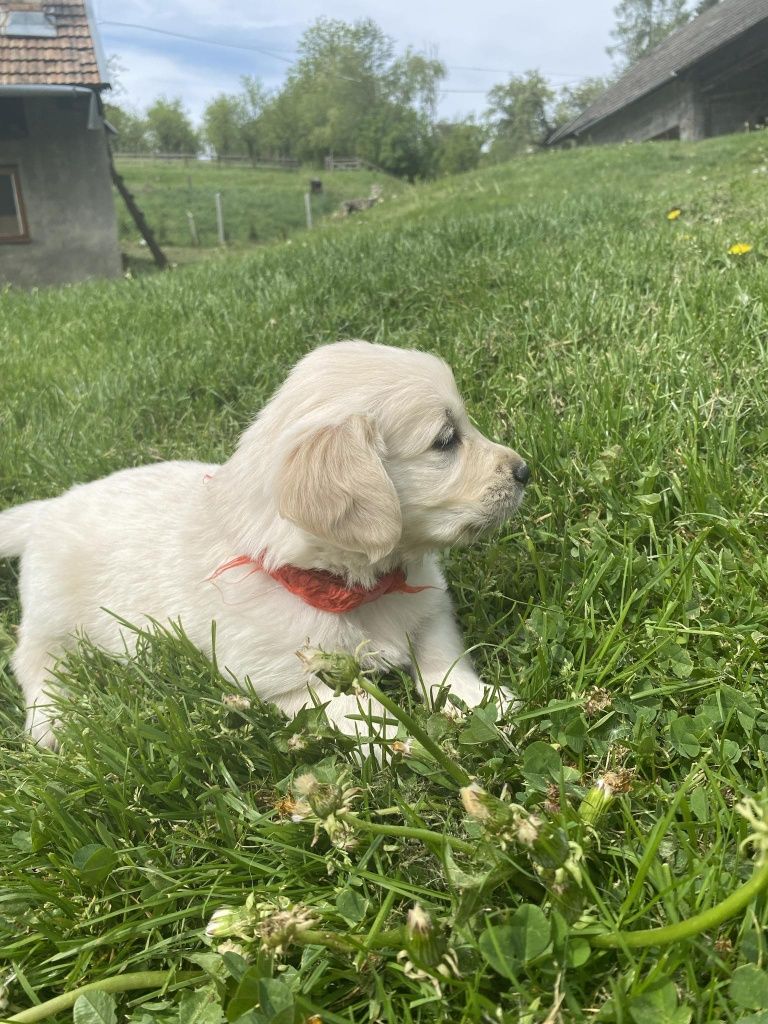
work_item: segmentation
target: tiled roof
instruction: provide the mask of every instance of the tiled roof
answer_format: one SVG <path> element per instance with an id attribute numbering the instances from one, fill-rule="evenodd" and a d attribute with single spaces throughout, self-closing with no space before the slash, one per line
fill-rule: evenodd
<path id="1" fill-rule="evenodd" d="M 0 85 L 67 85 L 98 86 L 104 84 L 100 72 L 85 0 L 60 0 L 48 4 L 40 0 L 0 0 Z M 53 17 L 56 27 L 56 37 L 42 38 L 3 35 L 3 28 L 7 14 L 14 11 L 41 12 Z"/>
<path id="2" fill-rule="evenodd" d="M 590 127 L 664 84 L 722 46 L 764 21 L 768 21 L 768 0 L 720 0 L 722 1 L 673 32 L 646 56 L 635 63 L 591 105 L 572 121 L 556 130 L 547 140 L 547 144 L 552 144 L 570 136 L 583 134 Z"/>

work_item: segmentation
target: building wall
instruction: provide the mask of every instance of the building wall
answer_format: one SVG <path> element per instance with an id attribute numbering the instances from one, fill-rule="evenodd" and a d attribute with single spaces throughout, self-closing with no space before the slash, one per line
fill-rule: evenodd
<path id="1" fill-rule="evenodd" d="M 579 143 L 606 143 L 626 141 L 644 141 L 677 131 L 682 140 L 691 140 L 702 136 L 704 127 L 700 124 L 702 112 L 697 106 L 691 83 L 675 79 L 668 84 L 595 125 L 579 137 Z"/>
<path id="2" fill-rule="evenodd" d="M 703 94 L 707 107 L 708 135 L 719 135 L 744 130 L 747 125 L 751 128 L 765 126 L 768 121 L 768 56 L 765 63 L 747 70 L 737 70 L 732 77 L 720 81 L 710 89 L 705 89 Z"/>
<path id="3" fill-rule="evenodd" d="M 0 165 L 17 165 L 30 235 L 29 242 L 0 243 L 0 284 L 9 283 L 25 286 L 74 282 L 89 278 L 115 277 L 121 273 L 121 261 L 117 237 L 117 227 L 104 128 L 88 130 L 89 96 L 74 95 L 70 97 L 43 96 L 23 99 L 28 131 L 25 138 L 7 140 L 0 138 Z"/>
<path id="4" fill-rule="evenodd" d="M 747 123 L 752 127 L 765 123 L 768 116 L 768 21 L 754 27 L 732 42 L 723 46 L 698 63 L 689 73 L 684 73 L 592 127 L 577 138 L 578 144 L 619 142 L 627 140 L 644 141 L 660 137 L 678 137 L 685 142 L 744 130 Z"/>

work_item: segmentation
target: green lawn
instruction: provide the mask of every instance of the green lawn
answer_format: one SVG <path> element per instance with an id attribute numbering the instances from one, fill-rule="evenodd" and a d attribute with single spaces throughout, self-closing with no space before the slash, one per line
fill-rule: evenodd
<path id="1" fill-rule="evenodd" d="M 526 504 L 505 532 L 445 558 L 466 636 L 485 679 L 514 687 L 523 705 L 498 726 L 489 710 L 455 721 L 423 709 L 398 679 L 385 682 L 429 743 L 364 765 L 314 712 L 292 724 L 256 702 L 238 716 L 221 699 L 233 686 L 178 636 L 145 636 L 133 663 L 116 663 L 87 648 L 62 672 L 69 688 L 61 753 L 42 753 L 23 744 L 18 693 L 7 666 L 18 616 L 15 564 L 0 562 L 0 962 L 9 1015 L 87 983 L 148 972 L 147 988 L 100 998 L 99 1017 L 79 1003 L 78 1021 L 120 1021 L 272 1024 L 387 1022 L 688 1024 L 768 1022 L 765 883 L 768 731 L 768 583 L 766 473 L 768 454 L 768 137 L 753 134 L 689 146 L 671 143 L 545 154 L 412 190 L 361 217 L 331 222 L 308 235 L 161 275 L 26 294 L 3 292 L 0 317 L 0 508 L 122 467 L 168 457 L 221 459 L 295 359 L 315 345 L 350 335 L 437 351 L 449 359 L 479 427 L 516 447 L 535 469 Z M 233 948 L 204 930 L 218 907 L 244 907 Z M 430 936 L 405 927 L 416 902 L 432 918 Z M 605 777 L 621 792 L 602 806 L 590 790 Z M 309 786 L 314 814 L 294 822 L 289 814 Z M 469 776 L 488 793 L 462 803 L 458 786 Z M 289 932 L 294 940 L 281 954 L 259 949 Z M 751 244 L 752 252 L 729 256 L 733 243 Z"/>
<path id="2" fill-rule="evenodd" d="M 373 184 L 381 185 L 385 198 L 394 198 L 407 191 L 408 185 L 383 173 L 367 171 L 342 171 L 328 172 L 310 168 L 298 170 L 273 170 L 200 161 L 174 161 L 122 159 L 117 156 L 116 165 L 146 216 L 160 244 L 167 249 L 171 260 L 183 262 L 195 261 L 219 246 L 215 200 L 216 193 L 220 192 L 227 247 L 239 249 L 285 239 L 306 227 L 304 196 L 311 178 L 320 178 L 324 192 L 311 198 L 313 221 L 318 222 L 335 213 L 343 200 L 368 196 Z M 116 193 L 119 236 L 124 251 L 135 257 L 141 254 L 139 233 L 122 200 Z M 192 213 L 199 244 L 193 244 L 187 212 Z"/>

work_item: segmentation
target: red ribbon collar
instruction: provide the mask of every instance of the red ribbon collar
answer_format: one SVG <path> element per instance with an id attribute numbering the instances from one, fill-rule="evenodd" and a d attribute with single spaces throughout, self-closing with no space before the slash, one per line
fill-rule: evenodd
<path id="1" fill-rule="evenodd" d="M 287 590 L 309 605 L 322 611 L 339 614 L 354 610 L 383 596 L 394 593 L 415 594 L 431 587 L 424 586 L 410 586 L 406 581 L 406 573 L 401 569 L 396 569 L 379 577 L 373 587 L 367 589 L 361 585 L 348 586 L 342 577 L 327 570 L 313 569 L 304 569 L 291 565 L 286 565 L 273 569 L 265 569 L 262 556 L 256 559 L 243 555 L 234 558 L 217 569 L 209 579 L 214 580 L 230 569 L 251 565 L 250 573 L 264 572 Z"/>

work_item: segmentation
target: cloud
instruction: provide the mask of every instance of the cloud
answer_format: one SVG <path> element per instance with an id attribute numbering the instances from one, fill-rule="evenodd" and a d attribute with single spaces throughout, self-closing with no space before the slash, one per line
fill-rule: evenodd
<path id="1" fill-rule="evenodd" d="M 484 109 L 487 90 L 509 74 L 539 69 L 557 86 L 611 70 L 605 51 L 614 19 L 615 0 L 592 0 L 586 5 L 568 0 L 462 0 L 369 0 L 364 6 L 353 0 L 324 0 L 322 14 L 349 22 L 371 16 L 399 45 L 433 52 L 450 67 L 440 104 L 440 116 L 450 117 Z M 302 33 L 319 17 L 318 5 L 310 0 L 281 0 L 280 5 L 257 4 L 250 0 L 164 0 L 95 0 L 97 20 L 130 23 L 201 38 L 199 42 L 103 24 L 101 32 L 105 52 L 117 54 L 128 70 L 121 78 L 131 105 L 143 108 L 159 94 L 181 95 L 196 120 L 209 99 L 221 91 L 237 91 L 242 74 L 255 74 L 271 87 L 281 84 Z M 271 50 L 275 56 L 211 45 L 217 41 Z"/>

